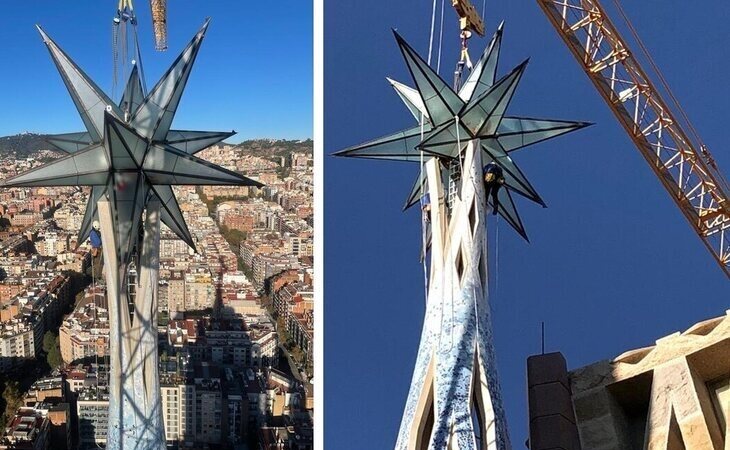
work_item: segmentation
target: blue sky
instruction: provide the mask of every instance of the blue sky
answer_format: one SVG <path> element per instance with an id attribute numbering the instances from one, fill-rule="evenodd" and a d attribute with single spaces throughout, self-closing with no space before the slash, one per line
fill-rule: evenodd
<path id="1" fill-rule="evenodd" d="M 239 132 L 231 141 L 262 137 L 296 139 L 312 137 L 312 2 L 297 0 L 285 0 L 274 2 L 204 1 L 168 2 L 168 52 L 155 52 L 148 0 L 137 0 L 135 4 L 139 21 L 138 25 L 148 86 L 152 86 L 186 45 L 208 16 L 212 21 L 173 125 L 179 129 L 227 130 L 234 129 Z M 86 0 L 66 2 L 35 0 L 3 2 L 4 25 L 0 28 L 0 38 L 4 44 L 0 50 L 0 85 L 5 86 L 2 104 L 4 111 L 0 116 L 0 136 L 26 131 L 55 133 L 81 130 L 83 125 L 34 26 L 39 23 L 59 45 L 107 92 L 112 92 L 112 19 L 116 11 L 117 0 Z"/>
<path id="2" fill-rule="evenodd" d="M 563 351 L 571 368 L 617 356 L 625 350 L 650 345 L 659 337 L 687 328 L 698 321 L 726 313 L 728 281 L 675 206 L 534 1 L 489 1 L 486 21 L 490 36 L 502 18 L 506 23 L 500 74 L 505 74 L 525 58 L 532 57 L 510 109 L 509 114 L 596 122 L 591 128 L 519 151 L 515 158 L 549 206 L 546 210 L 520 199 L 518 205 L 532 243 L 528 245 L 504 224 L 490 219 L 492 248 L 498 249 L 491 262 L 495 338 L 506 409 L 514 448 L 522 448 L 527 436 L 525 358 L 540 351 L 540 321 L 546 322 L 546 351 Z M 419 260 L 420 228 L 418 211 L 399 212 L 417 172 L 417 165 L 325 157 L 325 302 L 326 448 L 356 450 L 393 448 L 415 360 L 424 309 L 422 269 Z M 427 51 L 431 2 L 422 0 L 385 1 L 328 0 L 325 5 L 325 145 L 326 154 L 412 125 L 413 119 L 384 79 L 388 76 L 413 84 L 389 28 L 394 27 L 425 57 Z M 722 169 L 730 168 L 725 135 L 730 87 L 727 82 L 730 3 L 713 0 L 699 8 L 689 2 L 624 2 L 629 15 Z M 441 75 L 450 81 L 459 48 L 454 15 L 448 3 Z M 477 58 L 488 40 L 472 40 L 472 57 Z M 604 1 L 610 13 L 617 16 L 610 1 Z"/>

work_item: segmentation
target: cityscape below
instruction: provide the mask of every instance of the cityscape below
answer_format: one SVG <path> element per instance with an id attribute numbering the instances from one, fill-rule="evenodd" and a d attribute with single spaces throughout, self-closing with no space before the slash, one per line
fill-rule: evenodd
<path id="1" fill-rule="evenodd" d="M 218 144 L 199 153 L 202 158 L 264 184 L 264 188 L 232 186 L 179 187 L 174 190 L 194 240 L 197 253 L 165 226 L 161 231 L 158 294 L 159 373 L 165 433 L 168 448 L 203 449 L 313 449 L 314 382 L 313 377 L 313 170 L 312 141 L 255 140 L 237 144 Z M 109 310 L 103 278 L 93 270 L 90 241 L 77 242 L 89 190 L 71 187 L 9 188 L 0 192 L 0 403 L 4 425 L 0 449 L 88 449 L 105 447 L 108 425 Z M 25 134 L 0 138 L 5 163 L 0 169 L 0 178 L 9 178 L 62 156 L 42 145 L 44 136 Z M 131 310 L 137 281 L 136 272 L 132 268 L 128 281 Z"/>

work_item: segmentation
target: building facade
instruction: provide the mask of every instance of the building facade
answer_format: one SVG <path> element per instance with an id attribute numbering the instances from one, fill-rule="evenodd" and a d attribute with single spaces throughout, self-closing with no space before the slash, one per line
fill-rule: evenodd
<path id="1" fill-rule="evenodd" d="M 616 357 L 569 371 L 561 353 L 533 356 L 528 359 L 528 375 L 530 431 L 530 450 L 561 448 L 568 450 L 635 449 L 667 450 L 690 449 L 723 450 L 730 444 L 730 311 L 725 315 L 700 322 L 683 331 L 658 339 L 653 345 L 627 351 Z"/>
<path id="2" fill-rule="evenodd" d="M 81 305 L 70 315 L 65 318 L 59 330 L 60 351 L 64 363 L 69 364 L 75 361 L 106 356 L 109 352 L 109 329 L 108 310 L 94 303 L 90 302 Z"/>
<path id="3" fill-rule="evenodd" d="M 80 390 L 76 403 L 77 407 L 79 446 L 80 450 L 89 449 L 95 449 L 106 444 L 108 431 L 109 407 L 109 396 L 106 387 L 93 386 Z"/>

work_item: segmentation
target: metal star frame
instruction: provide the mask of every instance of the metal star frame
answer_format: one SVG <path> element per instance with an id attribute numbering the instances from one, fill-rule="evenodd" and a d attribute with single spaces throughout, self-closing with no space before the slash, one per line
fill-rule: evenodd
<path id="1" fill-rule="evenodd" d="M 436 157 L 446 164 L 459 159 L 470 140 L 480 139 L 484 164 L 494 161 L 503 168 L 506 189 L 499 189 L 498 213 L 527 241 L 527 235 L 512 198 L 512 191 L 544 206 L 544 202 L 510 155 L 513 151 L 586 127 L 591 123 L 506 116 L 506 112 L 527 65 L 526 60 L 501 79 L 496 80 L 504 24 L 500 24 L 490 43 L 457 94 L 398 33 L 394 34 L 416 87 L 415 89 L 388 78 L 396 92 L 420 125 L 336 152 L 335 156 L 419 162 Z M 408 196 L 404 210 L 417 203 L 425 191 L 425 177 L 419 177 Z"/>
<path id="2" fill-rule="evenodd" d="M 121 264 L 128 264 L 135 245 L 142 216 L 148 202 L 156 199 L 161 202 L 161 221 L 194 249 L 194 243 L 172 189 L 172 185 L 244 185 L 261 187 L 260 183 L 194 156 L 198 152 L 235 134 L 235 132 L 216 132 L 171 130 L 171 125 L 209 23 L 207 19 L 202 27 L 149 93 L 144 92 L 138 63 L 134 66 L 119 105 L 115 104 L 39 26 L 38 29 L 85 125 L 86 131 L 52 136 L 48 142 L 69 155 L 60 159 L 6 180 L 1 186 L 8 187 L 35 186 L 91 186 L 91 192 L 77 242 L 83 242 L 89 235 L 92 223 L 97 214 L 97 201 L 107 195 L 113 207 L 115 242 Z"/>

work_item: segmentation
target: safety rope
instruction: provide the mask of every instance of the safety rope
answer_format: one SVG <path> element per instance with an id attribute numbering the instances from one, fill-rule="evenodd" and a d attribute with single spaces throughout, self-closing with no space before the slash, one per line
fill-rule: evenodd
<path id="1" fill-rule="evenodd" d="M 460 124 L 460 119 L 458 115 L 454 115 L 455 122 L 456 134 L 457 144 L 457 148 L 459 159 L 459 164 L 460 174 L 462 178 L 464 176 L 463 163 L 463 158 L 460 139 L 460 130 L 459 132 Z"/>
<path id="2" fill-rule="evenodd" d="M 125 84 L 127 75 L 128 59 L 128 44 L 127 25 L 123 22 L 121 30 L 121 43 L 122 41 L 121 50 L 121 62 L 122 60 L 121 69 L 121 79 L 123 84 Z"/>
<path id="3" fill-rule="evenodd" d="M 424 187 L 424 151 L 420 147 L 420 168 L 419 179 L 421 195 L 421 206 L 422 250 L 423 256 L 421 261 L 424 277 L 424 293 L 426 305 L 428 301 L 428 284 L 427 255 L 427 233 L 428 223 L 426 219 L 426 215 L 423 210 L 423 199 L 426 194 Z M 430 34 L 429 39 L 428 64 L 431 64 L 433 45 L 435 27 L 436 11 L 436 0 L 432 0 L 432 12 Z M 420 141 L 423 142 L 425 131 L 425 117 L 423 112 L 420 113 Z"/>
<path id="4" fill-rule="evenodd" d="M 440 74 L 440 69 L 442 53 L 443 33 L 444 15 L 445 1 L 443 0 L 441 2 L 440 16 L 439 37 L 437 64 L 436 72 Z"/>
<path id="5" fill-rule="evenodd" d="M 436 0 L 432 0 L 432 15 L 431 20 L 430 37 L 429 42 L 428 59 L 428 63 L 430 66 L 432 55 L 433 43 L 434 31 L 436 15 Z"/>
<path id="6" fill-rule="evenodd" d="M 96 277 L 95 270 L 94 257 L 92 253 L 91 265 L 92 281 L 92 291 L 94 306 L 94 312 L 93 327 L 94 333 L 97 329 L 97 323 L 96 321 L 98 313 L 98 306 L 96 284 Z M 97 374 L 96 387 L 96 399 L 99 400 L 99 374 L 98 351 L 94 348 L 95 362 Z M 94 195 L 91 192 L 90 195 Z"/>
<path id="7" fill-rule="evenodd" d="M 494 274 L 495 280 L 494 293 L 496 297 L 498 291 L 499 273 L 499 215 L 496 215 L 495 226 L 495 276 Z"/>
<path id="8" fill-rule="evenodd" d="M 142 87 L 143 95 L 146 96 L 147 92 L 146 78 L 145 78 L 142 61 L 142 56 L 139 44 L 139 41 L 136 24 L 133 26 L 134 40 L 136 52 L 136 60 L 140 79 Z"/>

